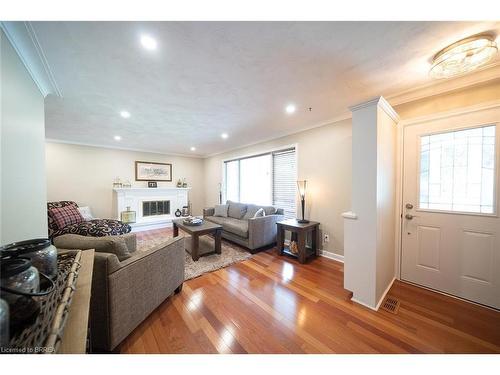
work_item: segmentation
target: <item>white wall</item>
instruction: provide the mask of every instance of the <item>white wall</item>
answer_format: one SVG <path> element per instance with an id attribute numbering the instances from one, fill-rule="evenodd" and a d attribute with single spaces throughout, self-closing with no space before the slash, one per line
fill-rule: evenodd
<path id="1" fill-rule="evenodd" d="M 351 188 L 351 121 L 347 120 L 334 123 L 255 145 L 224 153 L 205 159 L 205 181 L 206 205 L 211 206 L 218 202 L 218 185 L 222 180 L 222 170 L 223 160 L 246 155 L 256 154 L 294 144 L 298 145 L 298 180 L 304 179 L 308 180 L 306 203 L 306 218 L 320 222 L 322 232 L 330 234 L 330 242 L 322 245 L 323 250 L 341 255 L 343 254 L 343 221 L 340 213 L 350 208 Z"/>
<path id="2" fill-rule="evenodd" d="M 5 244 L 16 241 L 39 237 L 47 237 L 45 160 L 44 155 L 45 142 L 44 113 L 44 99 L 37 87 L 3 32 L 1 31 L 1 105 L 1 134 L 0 138 L 1 170 L 1 220 L 0 243 Z"/>
<path id="3" fill-rule="evenodd" d="M 397 115 L 382 97 L 357 106 L 353 109 L 352 131 L 353 135 L 352 210 L 357 216 L 356 220 L 345 219 L 345 248 L 344 287 L 353 292 L 353 300 L 373 308 L 377 308 L 381 298 L 393 280 L 395 273 L 395 251 L 396 179 L 396 121 Z"/>
<path id="4" fill-rule="evenodd" d="M 90 206 L 95 217 L 114 218 L 116 214 L 113 209 L 113 198 L 112 183 L 117 176 L 123 180 L 129 179 L 134 187 L 147 187 L 147 182 L 135 181 L 135 160 L 172 163 L 173 182 L 158 182 L 158 186 L 174 186 L 179 178 L 185 178 L 190 188 L 189 198 L 192 204 L 194 214 L 201 214 L 204 203 L 204 182 L 203 159 L 114 149 L 67 144 L 46 142 L 47 201 L 71 200 L 76 201 L 78 205 Z"/>
<path id="5" fill-rule="evenodd" d="M 375 298 L 377 302 L 382 298 L 384 293 L 395 277 L 395 235 L 397 210 L 396 193 L 396 164 L 397 160 L 396 149 L 397 124 L 391 116 L 384 110 L 379 110 L 377 114 L 377 146 L 378 150 L 377 155 L 377 238 L 376 261 L 377 269 Z"/>

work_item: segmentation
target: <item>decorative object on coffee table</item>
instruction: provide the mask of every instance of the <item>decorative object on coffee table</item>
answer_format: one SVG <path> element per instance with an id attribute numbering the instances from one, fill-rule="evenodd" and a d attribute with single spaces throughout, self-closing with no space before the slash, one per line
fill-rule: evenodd
<path id="1" fill-rule="evenodd" d="M 203 224 L 204 222 L 203 218 L 195 217 L 188 217 L 183 220 L 183 222 L 184 224 L 190 226 L 198 226 Z"/>
<path id="2" fill-rule="evenodd" d="M 306 223 L 302 223 L 294 219 L 291 219 L 277 222 L 277 241 L 278 251 L 280 255 L 287 254 L 298 258 L 300 263 L 305 263 L 310 256 L 316 256 L 318 251 L 319 239 L 319 222 L 310 221 Z M 285 241 L 285 231 L 291 231 L 291 239 L 290 246 L 286 247 L 284 243 Z M 296 243 L 297 253 L 291 247 L 294 242 Z M 310 235 L 310 246 L 307 245 L 308 235 Z"/>
<path id="3" fill-rule="evenodd" d="M 297 183 L 299 194 L 301 198 L 301 206 L 302 218 L 297 221 L 300 223 L 308 223 L 309 221 L 305 219 L 305 204 L 306 184 L 307 180 L 303 180 L 301 181 L 297 181 Z"/>
<path id="4" fill-rule="evenodd" d="M 192 259 L 196 262 L 199 258 L 199 237 L 205 235 L 212 234 L 215 238 L 214 248 L 214 252 L 221 255 L 221 242 L 222 226 L 208 221 L 204 221 L 201 225 L 195 226 L 186 225 L 184 222 L 185 219 L 174 219 L 173 222 L 173 233 L 174 237 L 179 236 L 179 228 L 183 231 L 191 236 L 191 244 L 190 248 Z"/>
<path id="5" fill-rule="evenodd" d="M 172 164 L 166 163 L 151 162 L 139 161 L 135 161 L 135 177 L 136 181 L 161 181 L 172 182 Z"/>

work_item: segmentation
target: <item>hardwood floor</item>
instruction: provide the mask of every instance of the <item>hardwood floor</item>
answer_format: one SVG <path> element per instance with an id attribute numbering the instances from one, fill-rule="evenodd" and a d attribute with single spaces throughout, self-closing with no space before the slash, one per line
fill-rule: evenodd
<path id="1" fill-rule="evenodd" d="M 398 313 L 394 314 L 381 310 L 375 312 L 350 301 L 350 295 L 343 287 L 343 263 L 319 257 L 304 265 L 291 258 L 278 256 L 275 248 L 258 254 L 248 260 L 186 282 L 181 293 L 170 297 L 120 345 L 121 353 L 500 353 L 500 313 L 404 283 L 396 281 L 388 294 L 401 301 Z M 168 229 L 140 233 L 142 239 L 166 234 Z"/>

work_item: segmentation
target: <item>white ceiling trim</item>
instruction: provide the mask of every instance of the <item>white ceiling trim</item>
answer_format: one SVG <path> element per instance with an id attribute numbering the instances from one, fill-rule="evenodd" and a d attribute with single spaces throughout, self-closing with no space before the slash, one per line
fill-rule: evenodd
<path id="1" fill-rule="evenodd" d="M 500 78 L 500 62 L 490 64 L 471 73 L 452 79 L 438 80 L 401 92 L 391 95 L 386 96 L 386 99 L 394 106 L 426 98 L 431 96 L 438 95 L 448 92 L 483 83 Z"/>
<path id="2" fill-rule="evenodd" d="M 246 144 L 232 148 L 226 149 L 222 151 L 210 154 L 203 156 L 204 158 L 208 158 L 226 153 L 235 151 L 267 142 L 290 136 L 325 126 L 335 124 L 335 123 L 350 119 L 353 117 L 350 111 L 326 121 L 322 122 L 314 125 L 302 128 L 301 129 L 285 133 L 281 135 L 265 138 L 259 141 Z"/>
<path id="3" fill-rule="evenodd" d="M 206 158 L 202 155 L 198 155 L 177 153 L 164 153 L 152 151 L 147 149 L 133 148 L 129 148 L 125 147 L 104 145 L 101 144 L 87 143 L 55 139 L 51 138 L 46 138 L 45 141 L 49 143 L 54 143 L 74 145 L 78 146 L 93 147 L 99 148 L 112 149 L 124 151 L 130 151 L 139 152 L 169 156 L 183 157 L 201 159 Z"/>
<path id="4" fill-rule="evenodd" d="M 51 94 L 62 97 L 62 92 L 58 86 L 48 62 L 34 30 L 30 22 L 23 22 L 1 21 L 0 25 L 6 36 L 31 76 L 33 80 L 44 97 Z"/>
<path id="5" fill-rule="evenodd" d="M 436 114 L 432 114 L 410 119 L 406 120 L 402 120 L 399 124 L 402 126 L 408 126 L 417 125 L 422 123 L 440 119 L 444 119 L 470 113 L 491 109 L 500 107 L 500 99 L 474 105 L 442 112 Z"/>

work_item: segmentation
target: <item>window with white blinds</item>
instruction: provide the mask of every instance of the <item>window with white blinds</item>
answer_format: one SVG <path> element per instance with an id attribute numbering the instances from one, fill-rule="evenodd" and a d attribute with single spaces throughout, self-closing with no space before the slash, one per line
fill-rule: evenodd
<path id="1" fill-rule="evenodd" d="M 226 161 L 224 163 L 225 182 L 224 187 L 225 199 L 247 203 L 266 205 L 272 205 L 283 209 L 286 218 L 294 218 L 296 211 L 296 157 L 295 148 L 285 149 L 243 158 Z"/>
<path id="2" fill-rule="evenodd" d="M 297 191 L 296 162 L 295 149 L 290 149 L 273 153 L 273 205 L 283 209 L 286 218 L 296 218 L 296 197 Z"/>

